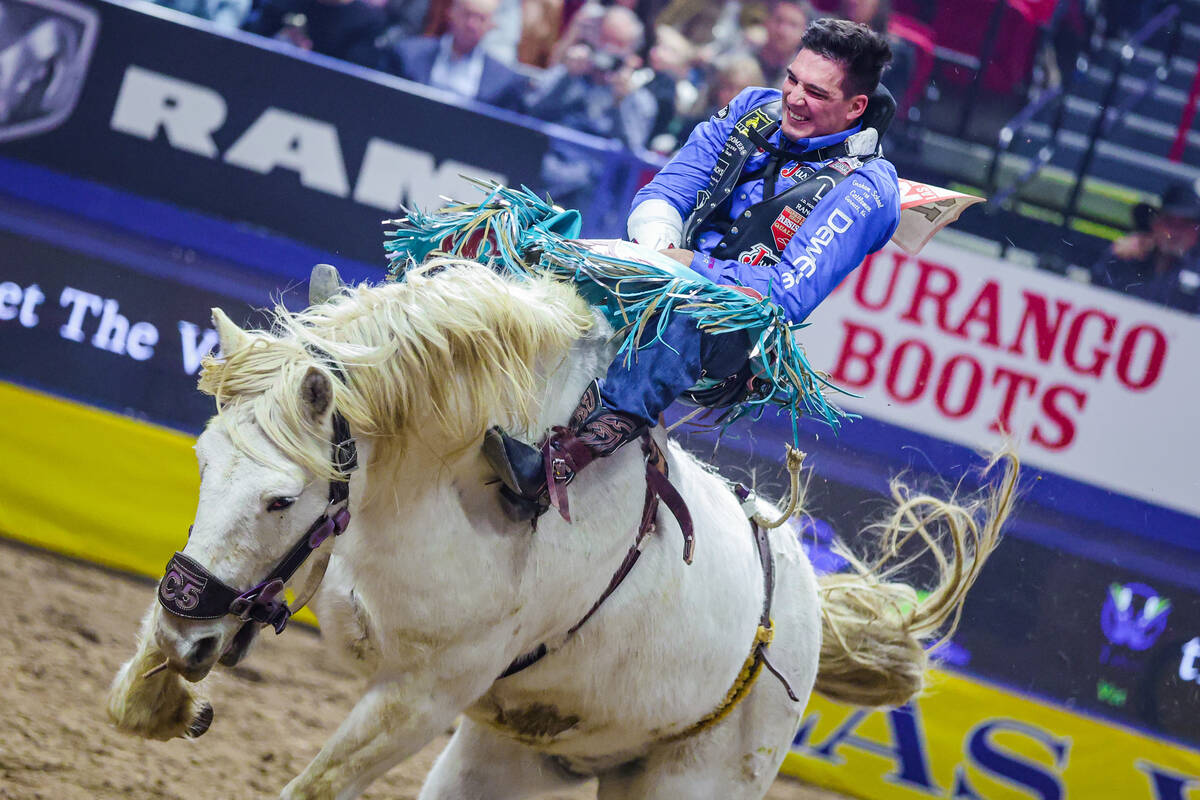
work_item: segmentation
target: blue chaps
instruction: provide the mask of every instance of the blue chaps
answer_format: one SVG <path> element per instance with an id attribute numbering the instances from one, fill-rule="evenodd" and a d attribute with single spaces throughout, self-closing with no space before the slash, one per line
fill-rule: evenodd
<path id="1" fill-rule="evenodd" d="M 603 403 L 611 410 L 624 412 L 650 426 L 656 425 L 660 414 L 681 394 L 694 386 L 703 377 L 722 379 L 736 373 L 745 363 L 751 349 L 749 337 L 744 331 L 717 334 L 703 333 L 697 328 L 694 317 L 685 313 L 674 313 L 659 339 L 640 348 L 627 360 L 623 354 L 610 365 L 600 387 Z M 657 319 L 651 319 L 642 338 L 649 339 L 656 327 Z"/>

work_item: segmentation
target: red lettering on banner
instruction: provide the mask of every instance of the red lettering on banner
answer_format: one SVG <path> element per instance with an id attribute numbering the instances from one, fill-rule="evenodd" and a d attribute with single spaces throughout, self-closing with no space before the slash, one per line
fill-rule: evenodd
<path id="1" fill-rule="evenodd" d="M 960 354 L 949 359 L 941 371 L 936 392 L 936 404 L 943 414 L 952 418 L 962 418 L 972 413 L 977 405 L 983 381 L 983 366 L 970 355 Z M 957 367 L 961 364 L 966 364 L 970 369 L 970 375 L 966 390 L 957 409 L 951 409 L 949 392 Z"/>
<path id="2" fill-rule="evenodd" d="M 832 375 L 836 383 L 849 388 L 863 388 L 873 382 L 876 374 L 875 360 L 883 350 L 884 342 L 882 334 L 876 330 L 847 321 L 843 321 L 844 333 L 842 348 Z M 850 363 L 857 363 L 862 365 L 860 377 L 852 377 L 849 371 Z M 864 334 L 869 344 L 865 349 L 860 349 L 858 341 Z"/>
<path id="3" fill-rule="evenodd" d="M 993 414 L 987 428 L 994 432 L 1015 433 L 1013 421 L 1024 398 L 1035 399 L 1040 413 L 1030 433 L 1032 442 L 1049 450 L 1063 450 L 1075 440 L 1078 431 L 1075 419 L 1086 405 L 1087 392 L 1065 384 L 1052 384 L 1043 389 L 1039 377 L 1002 366 L 988 367 L 972 353 L 952 353 L 942 360 L 925 341 L 909 337 L 891 345 L 883 331 L 869 325 L 843 320 L 844 337 L 830 378 L 842 386 L 867 393 L 877 391 L 893 404 L 913 404 L 927 399 L 941 416 L 951 420 L 966 419 L 978 413 Z M 1128 374 L 1134 384 L 1154 379 L 1161 363 L 1156 346 L 1151 346 L 1143 368 L 1131 368 Z M 1132 365 L 1136 348 L 1130 346 L 1127 361 Z"/>
<path id="4" fill-rule="evenodd" d="M 1016 336 L 1008 349 L 1010 353 L 1024 355 L 1023 340 L 1027 326 L 1032 320 L 1038 359 L 1044 363 L 1050 362 L 1063 323 L 1067 316 L 1067 312 L 1071 309 L 1071 304 L 1062 300 L 1055 300 L 1057 313 L 1052 323 L 1049 318 L 1046 298 L 1027 290 L 1022 292 L 1025 302 L 1024 310 Z"/>
<path id="5" fill-rule="evenodd" d="M 920 325 L 925 325 L 920 312 L 925 300 L 932 300 L 937 308 L 937 324 L 944 331 L 951 332 L 947 320 L 947 303 L 956 292 L 958 287 L 958 278 L 951 269 L 925 260 L 917 260 L 921 271 L 908 310 L 899 318 Z M 932 286 L 932 278 L 936 275 L 941 276 L 943 283 L 939 289 Z"/>
<path id="6" fill-rule="evenodd" d="M 1117 324 L 1116 318 L 1097 309 L 1087 309 L 1075 317 L 1071 324 L 1064 348 L 1064 358 L 1067 366 L 1079 374 L 1099 377 L 1102 373 L 1104 365 L 1111 356 L 1111 351 L 1093 347 L 1091 353 L 1093 357 L 1090 365 L 1080 365 L 1078 350 L 1083 328 L 1091 318 L 1103 323 L 1103 330 L 1100 341 L 1105 344 L 1111 343 Z"/>
<path id="7" fill-rule="evenodd" d="M 1165 330 L 1150 322 L 1127 321 L 1120 310 L 1078 304 L 1032 286 L 1006 293 L 1005 277 L 969 279 L 955 267 L 890 250 L 868 256 L 843 291 L 843 300 L 860 312 L 858 321 L 843 320 L 843 336 L 831 375 L 834 382 L 892 404 L 917 406 L 940 419 L 966 423 L 983 430 L 1019 435 L 1032 445 L 1051 451 L 1063 451 L 1079 440 L 1081 420 L 1093 389 L 1083 379 L 1107 384 L 1100 391 L 1145 391 L 1161 382 L 1171 343 Z"/>
<path id="8" fill-rule="evenodd" d="M 999 284 L 994 281 L 987 281 L 961 322 L 951 333 L 964 338 L 968 338 L 966 329 L 969 323 L 977 322 L 984 324 L 984 334 L 979 343 L 996 348 L 1000 347 L 999 332 L 1000 323 L 999 314 Z"/>
<path id="9" fill-rule="evenodd" d="M 1058 400 L 1064 395 L 1075 402 L 1075 413 L 1082 412 L 1087 398 L 1084 392 L 1066 385 L 1057 384 L 1048 388 L 1042 398 L 1041 408 L 1045 414 L 1058 428 L 1058 437 L 1054 439 L 1047 439 L 1040 424 L 1034 426 L 1031 437 L 1032 441 L 1050 450 L 1062 450 L 1071 444 L 1076 434 L 1076 427 L 1074 421 L 1059 405 Z"/>
<path id="10" fill-rule="evenodd" d="M 1154 325 L 1142 324 L 1133 328 L 1126 334 L 1118 357 L 1116 371 L 1119 380 L 1128 388 L 1135 391 L 1141 391 L 1156 383 L 1160 376 L 1167 349 L 1166 335 Z M 1142 376 L 1135 381 L 1130 374 L 1130 366 L 1138 340 L 1143 333 L 1149 333 L 1152 337 L 1151 351 Z"/>
<path id="11" fill-rule="evenodd" d="M 1002 367 L 997 367 L 994 374 L 992 384 L 997 385 L 1003 381 L 1007 383 L 999 412 L 996 418 L 989 425 L 989 431 L 1009 434 L 1013 432 L 1012 417 L 1019 394 L 1023 388 L 1029 389 L 1025 393 L 1029 396 L 1033 396 L 1037 390 L 1038 380 L 1036 376 L 1018 372 Z"/>
<path id="12" fill-rule="evenodd" d="M 1076 374 L 1101 379 L 1117 354 L 1116 378 L 1128 389 L 1143 390 L 1159 381 L 1169 345 L 1165 333 L 1152 325 L 1140 325 L 1123 332 L 1120 318 L 1096 308 L 1077 309 L 1068 301 L 1046 296 L 1033 290 L 1021 290 L 1020 318 L 1008 317 L 1016 326 L 1005 325 L 1002 284 L 995 280 L 985 281 L 960 317 L 955 312 L 962 285 L 955 269 L 932 261 L 913 259 L 917 269 L 910 292 L 898 295 L 903 270 L 911 259 L 899 251 L 889 251 L 890 263 L 884 262 L 882 253 L 867 256 L 853 280 L 854 303 L 860 308 L 876 313 L 895 308 L 899 319 L 926 328 L 936 327 L 944 333 L 986 347 L 1047 364 L 1059 362 Z M 1005 373 L 995 380 L 1005 387 L 1008 413 L 1001 413 L 994 424 L 1006 424 L 1017 394 L 1024 389 L 1024 381 Z M 866 363 L 858 351 L 864 343 L 856 342 L 841 357 Z M 857 327 L 860 337 L 868 329 Z"/>
<path id="13" fill-rule="evenodd" d="M 886 382 L 886 386 L 891 397 L 900 403 L 909 403 L 915 401 L 924 393 L 933 364 L 933 354 L 929 347 L 919 340 L 909 339 L 899 344 L 891 356 Z M 901 371 L 906 355 L 912 348 L 916 348 L 919 358 L 916 374 L 910 387 L 902 392 L 899 386 Z"/>

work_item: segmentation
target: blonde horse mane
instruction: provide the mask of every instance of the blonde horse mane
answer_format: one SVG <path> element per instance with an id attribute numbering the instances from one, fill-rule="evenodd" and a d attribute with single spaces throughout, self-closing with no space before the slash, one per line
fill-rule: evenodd
<path id="1" fill-rule="evenodd" d="M 536 367 L 540 359 L 561 357 L 594 323 L 588 307 L 571 286 L 552 279 L 509 279 L 473 261 L 439 258 L 409 272 L 403 282 L 348 288 L 328 301 L 295 314 L 277 305 L 271 331 L 251 331 L 235 338 L 222 334 L 222 347 L 232 351 L 204 359 L 198 387 L 215 398 L 219 419 L 232 410 L 241 422 L 247 414 L 286 456 L 319 477 L 332 478 L 327 452 L 313 446 L 328 436 L 306 412 L 299 387 L 310 368 L 325 372 L 333 388 L 333 403 L 357 436 L 394 437 L 433 425 L 459 448 L 480 437 L 489 424 L 528 427 L 538 410 Z M 238 433 L 238 425 L 226 425 L 237 446 L 264 460 Z"/>

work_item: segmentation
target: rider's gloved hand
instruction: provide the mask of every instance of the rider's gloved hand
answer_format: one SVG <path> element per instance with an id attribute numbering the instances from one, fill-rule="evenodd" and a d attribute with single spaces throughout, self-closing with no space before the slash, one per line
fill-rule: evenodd
<path id="1" fill-rule="evenodd" d="M 655 250 L 680 247 L 682 241 L 683 223 L 682 217 L 674 207 L 662 199 L 652 198 L 641 203 L 632 211 L 628 219 L 627 228 L 630 240 Z M 690 259 L 682 263 L 690 263 Z"/>

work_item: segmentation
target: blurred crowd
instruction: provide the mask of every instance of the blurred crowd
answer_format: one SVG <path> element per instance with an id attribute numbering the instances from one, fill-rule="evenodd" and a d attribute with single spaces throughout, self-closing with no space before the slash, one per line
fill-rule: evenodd
<path id="1" fill-rule="evenodd" d="M 159 0 L 160 4 L 210 19 L 219 25 L 277 38 L 307 49 L 598 136 L 620 139 L 628 147 L 669 154 L 684 142 L 691 130 L 747 86 L 780 86 L 808 22 L 820 16 L 838 16 L 862 22 L 882 32 L 889 32 L 889 0 L 824 0 L 821 11 L 804 0 L 370 0 Z M 902 96 L 911 75 L 912 54 L 901 36 L 891 35 L 895 61 L 883 81 L 897 98 Z"/>
<path id="2" fill-rule="evenodd" d="M 929 71 L 918 66 L 928 49 L 923 30 L 936 8 L 935 0 L 923 0 L 926 20 L 891 13 L 891 0 L 157 0 L 160 4 L 209 19 L 222 28 L 238 28 L 588 134 L 621 141 L 626 147 L 669 155 L 685 142 L 692 130 L 748 86 L 780 87 L 808 24 L 819 17 L 836 16 L 865 24 L 888 36 L 894 59 L 882 79 L 904 111 L 924 89 Z M 1090 270 L 1091 282 L 1191 313 L 1200 313 L 1200 197 L 1193 185 L 1171 187 L 1158 203 L 1136 208 L 1133 232 L 1119 240 Z M 544 188 L 561 203 L 579 206 L 600 177 L 604 165 L 576 143 L 555 141 L 543 164 Z M 1083 1 L 1068 5 L 1082 19 L 1094 3 Z M 1056 41 L 1055 45 L 1070 56 L 1079 48 Z M 1104 7 L 1124 8 L 1122 4 L 1100 0 Z M 1081 25 L 1063 27 L 1069 34 Z M 1121 13 L 1109 13 L 1121 24 Z"/>
<path id="3" fill-rule="evenodd" d="M 1133 231 L 1115 241 L 1107 253 L 1092 267 L 1090 278 L 1093 283 L 1188 313 L 1200 313 L 1200 196 L 1194 183 L 1180 182 L 1168 187 L 1157 203 L 1141 203 L 1133 208 Z"/>

